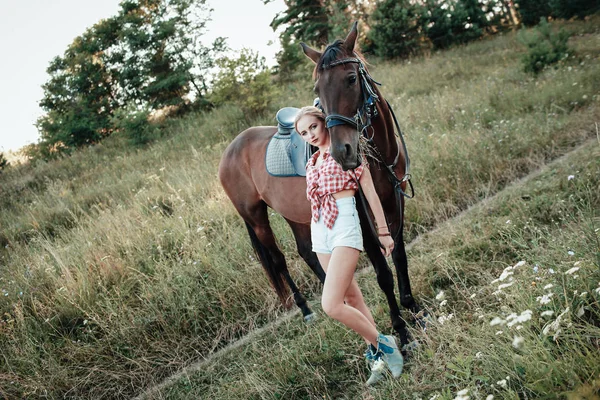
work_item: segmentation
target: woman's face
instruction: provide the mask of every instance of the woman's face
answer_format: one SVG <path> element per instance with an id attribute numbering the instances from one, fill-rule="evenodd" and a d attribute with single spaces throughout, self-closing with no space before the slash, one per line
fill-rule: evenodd
<path id="1" fill-rule="evenodd" d="M 303 139 L 310 144 L 317 147 L 324 147 L 329 145 L 329 134 L 323 121 L 315 116 L 309 115 L 303 115 L 297 122 L 296 127 L 298 132 Z"/>

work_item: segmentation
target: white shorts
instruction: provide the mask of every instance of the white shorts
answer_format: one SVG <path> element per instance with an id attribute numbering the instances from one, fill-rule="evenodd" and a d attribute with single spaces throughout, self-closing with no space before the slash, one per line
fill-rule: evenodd
<path id="1" fill-rule="evenodd" d="M 356 201 L 354 197 L 348 197 L 336 200 L 337 207 L 339 212 L 332 228 L 330 229 L 325 226 L 321 215 L 318 222 L 311 221 L 311 230 L 312 250 L 316 253 L 331 254 L 335 247 L 343 246 L 354 248 L 363 252 L 363 241 L 361 228 L 356 205 Z"/>

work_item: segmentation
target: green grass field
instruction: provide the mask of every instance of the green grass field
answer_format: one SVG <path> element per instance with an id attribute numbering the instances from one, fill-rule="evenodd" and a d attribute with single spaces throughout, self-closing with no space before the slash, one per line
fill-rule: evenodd
<path id="1" fill-rule="evenodd" d="M 500 398 L 565 396 L 571 392 L 597 394 L 600 384 L 598 349 L 599 247 L 598 243 L 600 80 L 600 25 L 597 19 L 564 24 L 574 34 L 568 43 L 573 50 L 566 61 L 535 78 L 523 73 L 520 58 L 524 51 L 513 32 L 401 64 L 373 61 L 370 70 L 400 118 L 410 152 L 418 198 L 407 202 L 406 239 L 422 238 L 408 253 L 414 292 L 436 319 L 426 334 L 414 332 L 423 342 L 398 381 L 386 382 L 373 392 L 364 392 L 365 370 L 358 338 L 324 317 L 316 325 L 304 326 L 300 317 L 287 320 L 234 353 L 214 358 L 206 368 L 152 395 L 158 398 L 431 398 L 453 398 L 459 390 L 468 388 L 472 397 L 493 394 Z M 239 110 L 232 107 L 170 121 L 161 140 L 144 149 L 131 149 L 118 136 L 61 160 L 12 168 L 0 175 L 0 394 L 8 398 L 129 398 L 285 314 L 252 252 L 245 228 L 220 186 L 215 175 L 220 155 L 229 141 L 247 125 Z M 297 254 L 291 232 L 279 215 L 270 218 L 295 280 L 311 300 L 318 300 L 320 285 Z M 386 306 L 371 272 L 359 278 L 380 325 L 389 331 Z M 288 85 L 277 106 L 310 104 L 311 83 L 307 80 Z M 536 179 L 503 192 L 512 183 L 569 152 L 569 157 Z M 427 236 L 430 231 L 477 203 L 501 191 L 499 198 Z M 513 284 L 495 295 L 502 271 L 522 260 L 527 263 L 512 271 Z M 531 309 L 531 320 L 508 327 L 507 317 Z M 273 116 L 257 118 L 252 125 L 273 124 Z M 448 301 L 443 307 L 434 297 L 443 290 Z M 489 326 L 495 316 L 505 321 L 499 326 Z M 517 350 L 511 344 L 519 336 L 524 342 Z M 553 293 L 545 305 L 536 298 Z M 560 322 L 543 333 L 568 308 Z M 360 268 L 370 268 L 364 259 Z"/>

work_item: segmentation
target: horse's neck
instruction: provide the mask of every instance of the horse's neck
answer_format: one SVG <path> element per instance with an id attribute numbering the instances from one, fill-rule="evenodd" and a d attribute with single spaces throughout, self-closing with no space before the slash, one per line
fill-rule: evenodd
<path id="1" fill-rule="evenodd" d="M 398 143 L 396 139 L 393 120 L 390 109 L 386 101 L 379 92 L 380 100 L 377 105 L 378 111 L 378 115 L 372 122 L 374 133 L 373 139 L 378 150 L 384 158 L 383 162 L 390 166 L 393 163 L 398 153 Z"/>

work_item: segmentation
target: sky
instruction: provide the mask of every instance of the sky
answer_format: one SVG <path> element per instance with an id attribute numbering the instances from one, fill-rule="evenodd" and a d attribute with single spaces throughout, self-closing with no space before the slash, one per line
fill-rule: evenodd
<path id="1" fill-rule="evenodd" d="M 68 45 L 78 36 L 101 19 L 116 15 L 119 9 L 120 0 L 0 0 L 0 46 L 2 53 L 0 64 L 0 152 L 18 149 L 25 145 L 38 142 L 39 136 L 34 123 L 44 112 L 38 107 L 44 93 L 41 87 L 48 79 L 46 70 L 52 58 L 63 55 Z M 227 42 L 232 49 L 251 48 L 266 58 L 269 65 L 273 65 L 274 55 L 279 49 L 278 38 L 269 25 L 276 13 L 285 10 L 284 0 L 276 0 L 265 6 L 261 0 L 208 0 L 208 4 L 214 9 L 204 37 L 208 46 L 214 38 L 221 36 L 228 38 Z"/>

